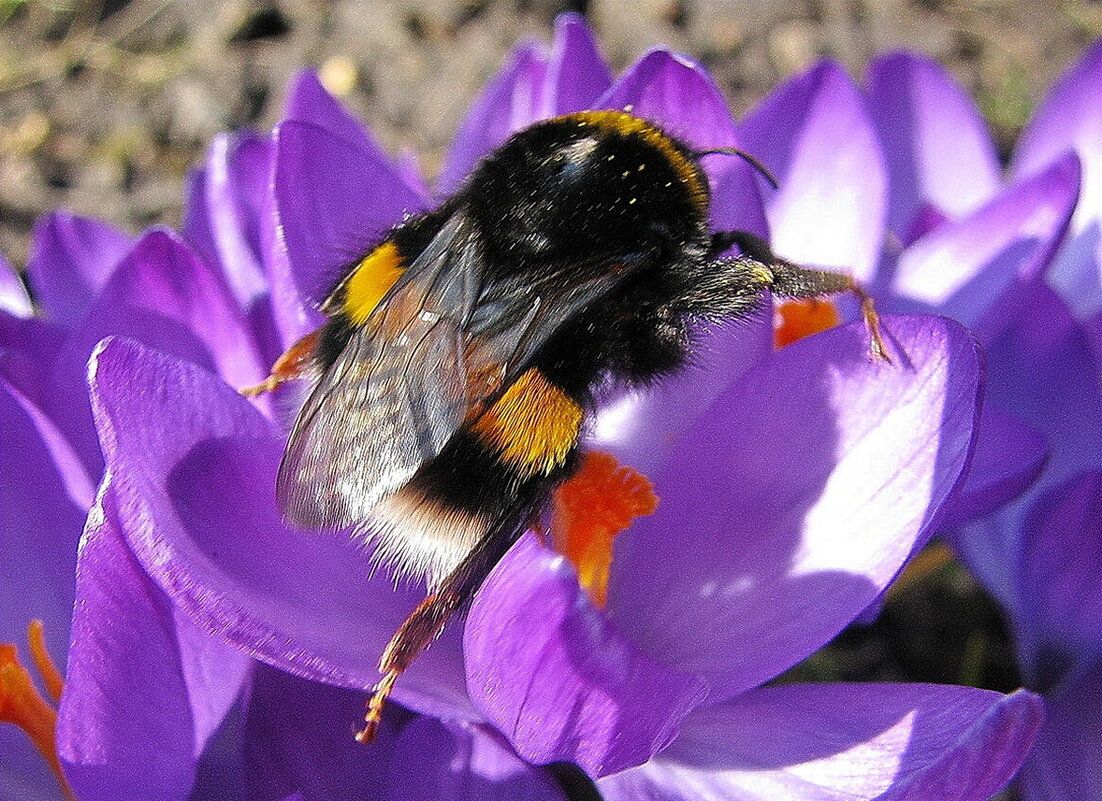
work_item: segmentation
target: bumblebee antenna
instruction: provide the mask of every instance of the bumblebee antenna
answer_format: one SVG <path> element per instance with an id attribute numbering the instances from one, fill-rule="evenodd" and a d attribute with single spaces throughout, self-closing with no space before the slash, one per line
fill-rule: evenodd
<path id="1" fill-rule="evenodd" d="M 759 160 L 749 153 L 737 148 L 715 148 L 701 151 L 696 151 L 692 154 L 698 159 L 704 156 L 715 154 L 733 155 L 742 159 L 752 166 L 761 176 L 765 178 L 774 189 L 779 189 L 779 182 L 769 169 Z"/>

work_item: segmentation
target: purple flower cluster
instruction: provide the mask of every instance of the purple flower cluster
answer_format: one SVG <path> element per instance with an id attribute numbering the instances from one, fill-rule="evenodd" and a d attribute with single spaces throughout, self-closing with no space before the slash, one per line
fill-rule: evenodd
<path id="1" fill-rule="evenodd" d="M 431 192 L 408 163 L 390 158 L 307 71 L 291 86 L 283 119 L 268 138 L 245 132 L 218 138 L 190 179 L 183 231 L 155 229 L 136 237 L 61 211 L 39 221 L 26 274 L 38 311 L 6 264 L 0 277 L 0 641 L 22 642 L 27 620 L 44 619 L 49 651 L 66 665 L 55 751 L 77 799 L 433 799 L 564 798 L 550 763 L 574 762 L 608 799 L 986 799 L 1009 782 L 1032 749 L 1022 785 L 1028 799 L 1101 798 L 1102 642 L 1102 393 L 1097 362 L 1102 329 L 1102 96 L 1102 47 L 1095 48 L 1039 109 L 1004 180 L 979 113 L 934 63 L 907 54 L 878 59 L 863 90 L 830 62 L 788 82 L 736 124 L 707 72 L 686 57 L 656 49 L 614 81 L 583 22 L 562 17 L 551 49 L 522 45 L 475 103 Z M 289 529 L 275 505 L 274 478 L 294 405 L 288 393 L 247 401 L 234 388 L 259 382 L 277 355 L 320 322 L 313 301 L 391 226 L 455 189 L 480 157 L 534 120 L 587 108 L 629 108 L 698 148 L 739 147 L 759 157 L 781 181 L 775 191 L 738 158 L 708 156 L 715 227 L 760 233 L 786 258 L 851 272 L 877 294 L 893 364 L 872 361 L 860 320 L 775 350 L 768 318 L 708 331 L 697 366 L 660 387 L 611 399 L 591 428 L 591 444 L 648 475 L 661 502 L 616 540 L 604 609 L 594 605 L 568 561 L 527 534 L 489 576 L 470 609 L 400 680 L 378 740 L 365 748 L 350 737 L 386 641 L 424 593 L 371 570 L 370 554 L 345 536 Z M 1050 695 L 1047 720 L 1038 694 L 916 684 L 769 684 L 873 606 L 910 557 L 935 534 L 945 532 L 1010 613 L 1029 685 Z M 0 797 L 57 798 L 61 790 L 22 731 L 0 726 Z"/>

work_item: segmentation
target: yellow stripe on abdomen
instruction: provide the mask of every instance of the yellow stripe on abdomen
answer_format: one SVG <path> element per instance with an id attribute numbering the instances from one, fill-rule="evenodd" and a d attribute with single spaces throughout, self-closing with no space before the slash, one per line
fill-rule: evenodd
<path id="1" fill-rule="evenodd" d="M 477 419 L 471 428 L 475 436 L 487 446 L 498 453 L 507 464 L 520 470 L 524 478 L 548 474 L 563 464 L 577 440 L 584 414 L 582 407 L 562 390 L 555 386 L 535 367 L 523 373 L 488 410 Z"/>
<path id="2" fill-rule="evenodd" d="M 346 282 L 342 309 L 354 325 L 363 325 L 382 299 L 405 270 L 397 247 L 391 240 L 381 244 L 370 253 L 356 266 Z"/>

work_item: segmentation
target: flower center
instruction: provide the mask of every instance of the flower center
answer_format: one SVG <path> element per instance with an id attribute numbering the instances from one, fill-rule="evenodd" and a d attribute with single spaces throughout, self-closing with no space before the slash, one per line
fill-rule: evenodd
<path id="1" fill-rule="evenodd" d="M 52 770 L 67 799 L 74 797 L 62 772 L 57 753 L 55 733 L 57 717 L 55 704 L 60 700 L 64 679 L 46 650 L 42 620 L 33 620 L 28 624 L 27 635 L 30 653 L 42 682 L 54 704 L 46 700 L 36 687 L 30 673 L 19 661 L 16 646 L 10 643 L 0 643 L 0 722 L 14 724 L 24 731 Z"/>
<path id="2" fill-rule="evenodd" d="M 597 606 L 603 608 L 607 599 L 607 589 L 612 559 L 612 541 L 615 536 L 630 526 L 635 518 L 653 513 L 657 507 L 658 499 L 649 480 L 631 467 L 620 465 L 611 454 L 600 452 L 591 452 L 584 455 L 581 469 L 556 490 L 551 528 L 552 542 L 555 548 L 575 565 L 581 586 L 587 591 Z"/>
<path id="3" fill-rule="evenodd" d="M 777 348 L 783 347 L 813 334 L 829 329 L 839 323 L 839 317 L 836 309 L 831 302 L 815 298 L 804 300 L 794 300 L 786 301 L 777 307 L 777 322 L 774 332 L 774 341 Z"/>

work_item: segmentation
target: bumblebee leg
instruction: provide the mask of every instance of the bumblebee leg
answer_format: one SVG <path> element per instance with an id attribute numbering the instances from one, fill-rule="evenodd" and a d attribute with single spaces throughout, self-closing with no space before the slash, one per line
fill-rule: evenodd
<path id="1" fill-rule="evenodd" d="M 319 337 L 321 328 L 306 335 L 296 342 L 275 362 L 268 377 L 263 381 L 256 385 L 240 388 L 239 393 L 246 396 L 255 396 L 272 391 L 281 384 L 300 377 L 314 353 Z"/>
<path id="2" fill-rule="evenodd" d="M 380 661 L 379 670 L 384 676 L 374 687 L 365 712 L 363 727 L 354 735 L 357 741 L 366 744 L 372 742 L 376 735 L 382 718 L 383 709 L 397 679 L 412 663 L 442 632 L 447 621 L 466 599 L 460 596 L 455 591 L 443 590 L 424 599 L 402 624 L 385 649 Z"/>
<path id="3" fill-rule="evenodd" d="M 879 316 L 873 299 L 856 280 L 845 274 L 807 268 L 776 256 L 764 240 L 748 232 L 719 232 L 713 236 L 713 248 L 720 247 L 725 249 L 737 244 L 746 257 L 762 264 L 773 277 L 766 283 L 774 293 L 791 298 L 809 298 L 845 292 L 852 293 L 859 301 L 863 318 L 870 335 L 870 351 L 875 358 L 891 362 L 883 340 Z"/>
<path id="4" fill-rule="evenodd" d="M 514 522 L 516 516 L 509 516 L 504 524 L 494 527 L 444 580 L 436 593 L 427 597 L 403 622 L 388 644 L 380 660 L 379 670 L 384 676 L 373 689 L 373 693 L 367 704 L 363 725 L 355 736 L 356 741 L 367 744 L 376 736 L 386 702 L 398 677 L 439 637 L 449 619 L 467 604 L 494 566 L 517 539 L 523 528 Z"/>

